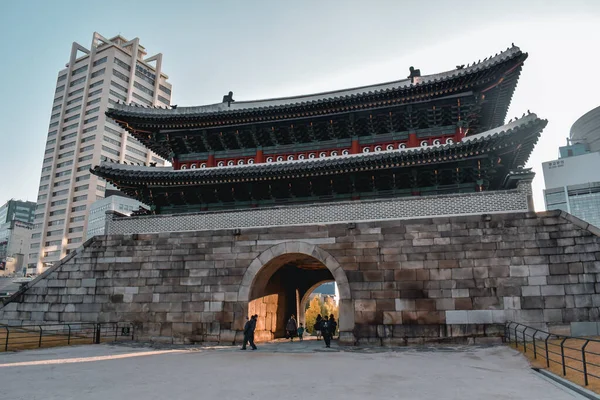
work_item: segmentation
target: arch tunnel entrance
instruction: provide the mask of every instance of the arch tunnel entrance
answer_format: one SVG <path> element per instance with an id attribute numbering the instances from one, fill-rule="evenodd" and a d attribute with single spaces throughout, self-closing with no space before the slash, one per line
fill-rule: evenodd
<path id="1" fill-rule="evenodd" d="M 251 289 L 248 310 L 249 315 L 259 314 L 255 336 L 257 341 L 265 341 L 285 337 L 285 329 L 287 322 L 293 314 L 299 323 L 305 324 L 304 315 L 304 309 L 310 293 L 317 287 L 325 282 L 335 281 L 332 274 L 323 263 L 311 256 L 296 253 L 283 255 L 273 259 L 262 268 L 257 275 Z"/>
<path id="2" fill-rule="evenodd" d="M 340 343 L 354 344 L 354 307 L 349 284 L 345 271 L 332 255 L 316 245 L 304 242 L 287 241 L 275 245 L 265 250 L 250 263 L 243 277 L 238 293 L 238 300 L 242 308 L 236 314 L 236 326 L 238 330 L 243 328 L 246 316 L 259 314 L 255 336 L 257 341 L 268 341 L 285 335 L 285 326 L 292 313 L 299 318 L 298 322 L 304 323 L 304 305 L 312 291 L 324 282 L 335 281 L 338 289 L 338 303 L 339 317 L 338 326 Z"/>

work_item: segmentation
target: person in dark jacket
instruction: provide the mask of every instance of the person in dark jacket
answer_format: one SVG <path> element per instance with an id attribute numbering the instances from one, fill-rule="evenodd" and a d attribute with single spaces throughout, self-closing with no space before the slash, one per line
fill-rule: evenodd
<path id="1" fill-rule="evenodd" d="M 288 321 L 286 327 L 287 334 L 292 342 L 294 337 L 297 333 L 297 325 L 294 314 L 292 315 Z"/>
<path id="2" fill-rule="evenodd" d="M 337 323 L 333 314 L 331 314 L 329 318 L 330 331 L 330 335 L 332 339 L 335 335 L 337 328 Z"/>
<path id="3" fill-rule="evenodd" d="M 252 350 L 256 350 L 257 348 L 254 342 L 254 332 L 256 328 L 257 315 L 253 315 L 246 323 L 244 327 L 244 342 L 241 350 L 246 350 L 247 343 L 250 343 Z"/>
<path id="4" fill-rule="evenodd" d="M 314 330 L 316 334 L 317 338 L 317 340 L 320 340 L 321 332 L 321 323 L 323 318 L 322 317 L 320 314 L 318 314 L 314 325 Z"/>
<path id="5" fill-rule="evenodd" d="M 330 348 L 331 337 L 330 328 L 328 317 L 327 315 L 326 315 L 321 322 L 321 332 L 327 348 Z"/>

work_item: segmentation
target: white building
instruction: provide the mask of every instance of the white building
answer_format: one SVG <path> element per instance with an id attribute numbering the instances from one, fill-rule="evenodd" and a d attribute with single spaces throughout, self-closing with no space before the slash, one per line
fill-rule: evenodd
<path id="1" fill-rule="evenodd" d="M 15 219 L 0 225 L 0 275 L 19 273 L 26 263 L 26 257 L 30 247 L 31 235 L 33 225 L 30 223 Z"/>
<path id="2" fill-rule="evenodd" d="M 118 102 L 133 103 L 143 106 L 169 106 L 171 98 L 171 85 L 167 82 L 168 76 L 162 72 L 162 53 L 149 57 L 137 38 L 130 41 L 118 35 L 110 40 L 94 32 L 90 50 L 73 42 L 69 63 L 58 74 L 40 182 L 34 229 L 30 246 L 28 268 L 41 272 L 80 245 L 87 230 L 87 215 L 92 203 L 104 197 L 106 183 L 90 173 L 88 169 L 104 160 L 142 164 L 157 163 L 160 167 L 164 161 L 152 153 L 113 122 L 105 117 L 105 111 Z"/>
<path id="3" fill-rule="evenodd" d="M 148 208 L 148 206 L 134 199 L 117 195 L 112 195 L 95 202 L 91 205 L 88 215 L 88 222 L 86 236 L 85 240 L 98 235 L 103 235 L 105 231 L 106 211 L 115 211 L 128 216 L 141 207 Z"/>
<path id="4" fill-rule="evenodd" d="M 600 107 L 586 114 L 576 122 L 571 130 L 570 144 L 560 148 L 560 158 L 542 163 L 545 185 L 544 195 L 547 210 L 558 209 L 566 211 L 579 218 L 593 225 L 600 227 L 600 150 Z"/>

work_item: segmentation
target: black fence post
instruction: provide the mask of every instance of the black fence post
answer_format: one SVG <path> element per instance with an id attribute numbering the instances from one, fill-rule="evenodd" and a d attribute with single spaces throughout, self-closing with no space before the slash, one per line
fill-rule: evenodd
<path id="1" fill-rule="evenodd" d="M 547 365 L 548 369 L 550 366 L 549 354 L 548 345 L 548 339 L 549 339 L 551 335 L 549 333 L 545 340 L 545 349 Z"/>
<path id="2" fill-rule="evenodd" d="M 114 341 L 117 342 L 118 338 L 118 332 L 119 326 L 117 322 L 115 325 L 115 334 Z"/>
<path id="3" fill-rule="evenodd" d="M 101 324 L 97 324 L 96 327 L 95 338 L 94 343 L 96 344 L 100 344 L 101 338 Z"/>
<path id="4" fill-rule="evenodd" d="M 566 367 L 565 362 L 564 347 L 564 343 L 567 339 L 566 336 L 561 342 L 560 346 L 561 348 L 561 358 L 562 362 L 563 376 L 566 376 Z"/>
<path id="5" fill-rule="evenodd" d="M 526 332 L 529 327 L 526 326 L 522 333 L 523 333 L 523 339 L 524 353 L 528 352 L 527 351 L 526 342 Z"/>
<path id="6" fill-rule="evenodd" d="M 514 332 L 515 334 L 515 346 L 518 350 L 518 342 L 517 329 L 519 325 L 518 322 L 515 326 Z"/>
<path id="7" fill-rule="evenodd" d="M 583 366 L 584 378 L 585 386 L 588 386 L 588 378 L 587 367 L 585 351 L 586 346 L 589 344 L 589 340 L 587 340 L 585 344 L 583 346 L 581 352 L 582 350 L 582 360 Z"/>
<path id="8" fill-rule="evenodd" d="M 536 339 L 535 337 L 538 331 L 537 328 L 533 334 L 533 338 L 532 336 L 533 342 L 534 358 L 535 359 L 537 359 L 536 342 L 535 339 Z"/>
<path id="9" fill-rule="evenodd" d="M 68 345 L 70 345 L 71 335 L 71 328 L 69 324 L 67 325 L 68 327 Z"/>
<path id="10" fill-rule="evenodd" d="M 134 341 L 134 324 L 130 324 L 131 334 L 131 340 Z"/>
<path id="11" fill-rule="evenodd" d="M 41 325 L 38 325 L 38 326 L 40 330 L 39 342 L 39 346 L 37 346 L 41 348 L 42 343 L 43 331 Z"/>
<path id="12" fill-rule="evenodd" d="M 8 327 L 6 325 L 5 330 L 6 328 L 6 334 L 5 347 L 5 351 L 8 351 L 9 337 L 9 335 L 10 331 Z"/>

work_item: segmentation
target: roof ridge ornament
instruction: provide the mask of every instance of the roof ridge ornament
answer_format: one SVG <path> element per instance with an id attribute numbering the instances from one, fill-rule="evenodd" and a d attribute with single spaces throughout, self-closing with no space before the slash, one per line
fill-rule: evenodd
<path id="1" fill-rule="evenodd" d="M 421 77 L 421 74 L 420 69 L 416 69 L 412 66 L 409 68 L 410 74 L 407 78 L 411 79 L 411 83 L 415 83 L 415 78 Z"/>
<path id="2" fill-rule="evenodd" d="M 229 93 L 228 94 L 223 96 L 223 100 L 222 103 L 227 103 L 228 107 L 230 107 L 231 103 L 236 101 L 233 98 L 233 91 L 229 91 Z"/>

